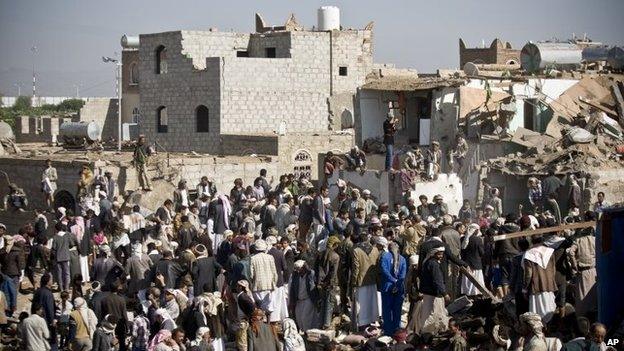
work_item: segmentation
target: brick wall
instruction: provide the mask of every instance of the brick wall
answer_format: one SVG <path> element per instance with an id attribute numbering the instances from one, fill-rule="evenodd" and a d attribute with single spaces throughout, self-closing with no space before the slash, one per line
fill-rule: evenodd
<path id="1" fill-rule="evenodd" d="M 308 163 L 295 160 L 296 155 L 301 151 L 309 154 L 311 158 L 309 162 L 312 179 L 320 179 L 322 176 L 322 157 L 329 151 L 336 153 L 347 153 L 354 144 L 354 136 L 351 134 L 343 134 L 328 132 L 314 134 L 290 133 L 279 137 L 278 156 L 282 173 L 293 173 L 294 167 L 307 165 Z"/>

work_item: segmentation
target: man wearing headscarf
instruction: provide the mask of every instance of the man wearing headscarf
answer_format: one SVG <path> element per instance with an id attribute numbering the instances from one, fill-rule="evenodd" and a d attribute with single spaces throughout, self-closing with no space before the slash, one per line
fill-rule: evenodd
<path id="1" fill-rule="evenodd" d="M 377 274 L 378 276 L 377 262 L 380 254 L 377 248 L 371 245 L 368 234 L 363 234 L 358 238 L 359 242 L 355 244 L 353 251 L 351 275 L 350 279 L 353 297 L 352 300 L 353 306 L 352 311 L 354 315 L 353 321 L 356 329 L 362 327 L 366 326 L 376 321 L 379 317 L 379 310 L 377 298 Z"/>
<path id="2" fill-rule="evenodd" d="M 557 289 L 555 278 L 555 260 L 553 256 L 555 250 L 542 244 L 543 238 L 539 236 L 532 236 L 533 247 L 526 251 L 523 257 L 522 266 L 524 271 L 523 288 L 523 292 L 529 295 L 529 311 L 540 316 L 546 322 L 550 321 L 556 308 L 555 297 L 555 293 Z"/>
<path id="3" fill-rule="evenodd" d="M 309 329 L 317 328 L 319 316 L 316 306 L 318 299 L 317 289 L 315 289 L 315 276 L 314 271 L 309 268 L 306 262 L 302 260 L 297 260 L 294 265 L 295 271 L 291 279 L 289 298 L 289 305 L 292 313 L 294 312 L 295 319 L 300 329 L 305 332 Z"/>
<path id="4" fill-rule="evenodd" d="M 305 343 L 297 328 L 295 321 L 289 318 L 283 320 L 282 328 L 284 335 L 284 351 L 306 351 Z"/>
<path id="5" fill-rule="evenodd" d="M 428 250 L 425 256 L 420 274 L 420 285 L 419 290 L 423 295 L 423 299 L 419 301 L 414 309 L 412 321 L 414 332 L 420 335 L 423 333 L 438 333 L 446 330 L 448 323 L 448 316 L 445 304 L 450 298 L 446 291 L 446 287 L 442 267 L 442 263 L 445 253 L 445 246 L 434 246 Z"/>
<path id="6" fill-rule="evenodd" d="M 85 300 L 81 297 L 74 298 L 74 310 L 70 313 L 70 317 L 75 325 L 75 335 L 72 344 L 72 350 L 76 350 L 80 351 L 85 350 L 90 350 L 92 347 L 92 339 L 96 329 L 98 322 L 97 318 L 94 312 L 90 309 L 88 307 Z"/>
<path id="7" fill-rule="evenodd" d="M 273 256 L 266 253 L 268 246 L 265 240 L 259 239 L 254 242 L 253 250 L 255 253 L 251 256 L 250 263 L 250 273 L 251 289 L 256 302 L 265 312 L 271 312 L 270 308 L 272 307 L 271 300 L 271 292 L 277 287 L 278 276 Z"/>
<path id="8" fill-rule="evenodd" d="M 484 252 L 484 246 L 479 225 L 474 223 L 473 223 L 468 226 L 467 232 L 461 240 L 461 258 L 467 263 L 473 277 L 480 282 L 481 286 L 485 286 L 482 263 Z M 461 294 L 472 296 L 481 294 L 478 288 L 464 275 L 461 276 Z"/>
<path id="9" fill-rule="evenodd" d="M 279 350 L 279 344 L 277 336 L 274 329 L 272 328 L 264 322 L 265 316 L 264 312 L 260 309 L 256 309 L 252 315 L 250 326 L 250 341 L 249 350 L 258 351 L 275 351 Z"/>
<path id="10" fill-rule="evenodd" d="M 128 284 L 128 290 L 127 292 L 131 297 L 138 293 L 138 296 L 141 301 L 146 301 L 145 293 L 150 284 L 149 279 L 149 272 L 153 264 L 151 259 L 142 250 L 143 245 L 139 242 L 136 242 L 131 245 L 132 251 L 131 256 L 127 259 L 125 268 L 126 272 L 130 277 Z"/>
<path id="11" fill-rule="evenodd" d="M 398 243 L 394 242 L 390 242 L 387 246 L 389 250 L 382 252 L 380 260 L 381 290 L 383 326 L 385 335 L 393 335 L 396 330 L 400 327 L 402 306 L 405 290 L 405 281 L 407 270 L 406 259 L 400 255 Z"/>
<path id="12" fill-rule="evenodd" d="M 92 351 L 109 351 L 113 349 L 118 341 L 115 340 L 116 318 L 112 316 L 106 316 L 104 320 L 96 330 L 93 336 L 93 346 Z"/>
<path id="13" fill-rule="evenodd" d="M 537 313 L 527 312 L 519 316 L 519 332 L 522 336 L 522 339 L 520 343 L 523 351 L 544 351 L 548 350 L 543 330 L 542 318 Z"/>

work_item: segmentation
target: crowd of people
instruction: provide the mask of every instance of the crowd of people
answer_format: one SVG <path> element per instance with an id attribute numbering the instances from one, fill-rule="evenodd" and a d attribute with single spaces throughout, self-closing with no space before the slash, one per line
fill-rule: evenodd
<path id="1" fill-rule="evenodd" d="M 543 180 L 530 179 L 528 189 L 531 208 L 505 211 L 498 189 L 488 189 L 488 195 L 476 207 L 466 199 L 458 213 L 450 213 L 443 196 L 411 198 L 396 204 L 378 203 L 368 189 L 359 189 L 343 181 L 315 186 L 304 176 L 282 175 L 276 183 L 262 170 L 251 186 L 237 178 L 229 191 L 218 190 L 207 176 L 194 187 L 181 180 L 173 194 L 152 214 L 137 206 L 125 211 L 116 197 L 110 173 L 98 180 L 87 167 L 79 183 L 77 208 L 56 208 L 53 223 L 42 209 L 15 234 L 0 226 L 1 242 L 0 325 L 10 317 L 18 318 L 21 347 L 26 350 L 225 350 L 306 350 L 304 334 L 329 333 L 338 341 L 325 346 L 331 350 L 347 344 L 356 348 L 404 350 L 434 348 L 434 343 L 458 351 L 474 348 L 493 350 L 520 349 L 534 351 L 574 349 L 575 345 L 604 346 L 605 327 L 596 322 L 594 231 L 593 227 L 499 240 L 495 236 L 580 221 L 594 221 L 607 205 L 602 192 L 594 208 L 581 214 L 576 203 L 568 201 L 568 215 L 562 218 L 560 207 L 553 211 L 565 183 L 553 174 Z M 510 321 L 486 324 L 489 340 L 469 337 L 461 321 L 448 315 L 447 305 L 462 296 L 490 300 L 486 289 L 514 308 Z M 29 310 L 17 305 L 17 297 L 27 279 L 34 289 Z M 43 176 L 43 192 L 55 188 L 56 172 L 49 162 Z M 364 166 L 357 149 L 351 164 Z M 142 174 L 141 185 L 149 191 L 149 180 Z M 144 167 L 146 155 L 139 152 L 139 167 Z"/>

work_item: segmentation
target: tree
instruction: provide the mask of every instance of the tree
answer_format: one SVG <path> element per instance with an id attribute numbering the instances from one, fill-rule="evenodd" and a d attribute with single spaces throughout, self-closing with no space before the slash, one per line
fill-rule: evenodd
<path id="1" fill-rule="evenodd" d="M 30 109 L 32 106 L 31 97 L 27 96 L 19 96 L 16 100 L 16 101 L 13 107 L 15 111 L 24 111 Z"/>
<path id="2" fill-rule="evenodd" d="M 58 111 L 78 111 L 82 108 L 85 103 L 83 100 L 79 99 L 69 99 L 62 101 L 58 106 Z"/>

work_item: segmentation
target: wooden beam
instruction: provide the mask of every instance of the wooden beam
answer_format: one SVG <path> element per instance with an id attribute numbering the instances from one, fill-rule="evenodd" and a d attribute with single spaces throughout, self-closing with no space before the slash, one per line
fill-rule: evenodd
<path id="1" fill-rule="evenodd" d="M 617 120 L 624 129 L 624 98 L 623 94 L 624 90 L 624 86 L 620 81 L 611 86 L 612 90 L 612 94 L 614 99 L 616 103 L 616 109 L 619 115 Z"/>
<path id="2" fill-rule="evenodd" d="M 468 280 L 470 280 L 479 290 L 484 295 L 494 300 L 496 297 L 483 285 L 464 267 L 459 267 L 460 272 L 466 276 Z"/>
<path id="3" fill-rule="evenodd" d="M 611 117 L 618 119 L 619 118 L 617 112 L 611 109 L 606 107 L 599 103 L 579 97 L 579 101 L 583 103 L 593 107 L 603 112 L 604 112 Z"/>
<path id="4" fill-rule="evenodd" d="M 496 235 L 491 238 L 495 241 L 497 241 L 515 238 L 534 235 L 561 231 L 571 229 L 576 229 L 592 227 L 596 225 L 596 221 L 590 221 L 586 222 L 581 222 L 563 225 L 552 227 L 540 228 L 533 230 L 527 230 L 508 234 Z"/>

